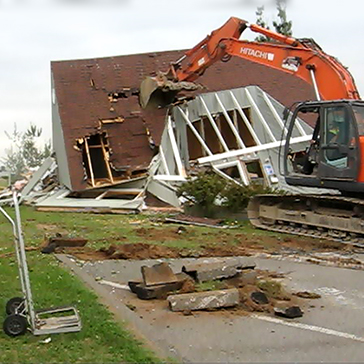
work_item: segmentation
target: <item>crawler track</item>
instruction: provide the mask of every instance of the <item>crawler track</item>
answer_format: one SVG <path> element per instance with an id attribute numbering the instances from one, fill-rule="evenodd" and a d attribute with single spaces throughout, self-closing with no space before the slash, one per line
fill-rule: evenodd
<path id="1" fill-rule="evenodd" d="M 331 240 L 338 241 L 364 248 L 364 202 L 360 199 L 341 197 L 343 196 L 313 195 L 302 195 L 298 196 L 290 195 L 286 196 L 272 195 L 258 195 L 251 199 L 248 208 L 248 216 L 251 223 L 256 227 L 267 230 Z"/>

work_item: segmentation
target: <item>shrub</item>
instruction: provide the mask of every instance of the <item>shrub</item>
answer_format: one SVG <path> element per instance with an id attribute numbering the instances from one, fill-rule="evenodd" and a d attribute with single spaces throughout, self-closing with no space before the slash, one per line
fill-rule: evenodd
<path id="1" fill-rule="evenodd" d="M 239 185 L 233 182 L 228 182 L 225 188 L 221 193 L 221 197 L 224 199 L 222 204 L 228 208 L 233 212 L 237 212 L 241 211 L 246 208 L 249 202 L 250 198 L 256 195 L 261 194 L 276 194 L 280 191 L 262 185 L 257 183 L 252 183 L 247 186 L 243 185 Z"/>
<path id="2" fill-rule="evenodd" d="M 182 196 L 191 202 L 189 203 L 200 208 L 201 212 L 207 217 L 212 217 L 217 206 L 215 202 L 218 200 L 222 201 L 222 206 L 226 207 L 232 212 L 242 212 L 247 206 L 250 198 L 258 194 L 282 194 L 282 191 L 269 187 L 264 186 L 258 183 L 252 183 L 248 186 L 240 185 L 231 181 L 227 181 L 223 178 L 212 171 L 199 172 L 195 177 L 188 177 L 187 182 L 181 185 L 178 190 L 177 193 L 180 198 Z"/>
<path id="3" fill-rule="evenodd" d="M 216 206 L 215 203 L 216 198 L 220 195 L 226 184 L 224 179 L 213 172 L 208 171 L 204 171 L 198 173 L 196 177 L 188 177 L 187 182 L 180 186 L 177 192 L 178 196 L 183 196 L 193 204 L 199 206 L 202 210 L 206 216 L 210 217 L 212 215 L 214 207 Z"/>

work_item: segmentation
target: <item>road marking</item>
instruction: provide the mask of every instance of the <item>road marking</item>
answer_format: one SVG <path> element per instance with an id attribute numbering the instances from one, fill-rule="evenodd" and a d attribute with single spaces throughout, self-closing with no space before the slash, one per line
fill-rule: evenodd
<path id="1" fill-rule="evenodd" d="M 105 280 L 100 280 L 98 283 L 100 284 L 107 285 L 112 287 L 126 290 L 130 291 L 130 289 L 128 285 L 124 285 L 109 281 Z"/>
<path id="2" fill-rule="evenodd" d="M 321 333 L 334 336 L 348 339 L 364 343 L 364 337 L 360 337 L 353 334 L 351 334 L 334 330 L 316 326 L 301 323 L 293 322 L 289 322 L 284 320 L 266 316 L 252 315 L 252 317 L 261 320 L 269 322 L 302 329 Z"/>

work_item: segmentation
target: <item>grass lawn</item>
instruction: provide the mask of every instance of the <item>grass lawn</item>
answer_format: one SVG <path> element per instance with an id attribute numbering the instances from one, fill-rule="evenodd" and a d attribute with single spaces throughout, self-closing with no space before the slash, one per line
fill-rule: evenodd
<path id="1" fill-rule="evenodd" d="M 41 343 L 47 336 L 36 337 L 28 333 L 22 337 L 10 338 L 1 331 L 0 336 L 0 362 L 129 362 L 158 362 L 159 360 L 118 323 L 114 322 L 112 316 L 105 307 L 98 303 L 96 296 L 82 285 L 78 279 L 60 267 L 54 257 L 50 255 L 44 255 L 37 252 L 31 252 L 27 254 L 36 309 L 54 306 L 74 304 L 79 309 L 84 329 L 79 333 L 52 335 L 52 341 L 47 344 Z M 74 214 L 39 213 L 28 207 L 21 208 L 27 246 L 39 244 L 42 240 L 46 224 L 53 225 L 88 237 L 94 234 L 101 236 L 107 233 L 107 221 L 113 220 L 111 225 L 116 227 L 120 221 L 120 217 Z M 5 316 L 5 305 L 8 299 L 21 294 L 16 261 L 14 256 L 0 259 L 0 319 L 2 323 Z M 0 218 L 1 235 L 0 242 L 0 255 L 13 250 L 12 234 L 10 225 L 4 218 Z M 97 220 L 97 226 L 93 225 L 93 219 Z"/>

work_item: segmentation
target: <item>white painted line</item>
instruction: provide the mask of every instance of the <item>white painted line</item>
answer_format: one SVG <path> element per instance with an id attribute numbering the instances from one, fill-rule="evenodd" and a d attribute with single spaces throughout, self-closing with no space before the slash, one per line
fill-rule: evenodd
<path id="1" fill-rule="evenodd" d="M 111 286 L 112 287 L 126 290 L 130 291 L 130 289 L 128 285 L 124 285 L 109 281 L 104 280 L 100 280 L 98 283 L 105 285 Z"/>
<path id="2" fill-rule="evenodd" d="M 313 331 L 325 334 L 343 338 L 352 340 L 364 343 L 364 337 L 359 337 L 353 334 L 351 334 L 334 330 L 316 326 L 300 323 L 294 322 L 290 322 L 275 318 L 266 316 L 252 315 L 252 317 L 261 320 L 269 322 L 297 328 L 305 330 Z"/>

